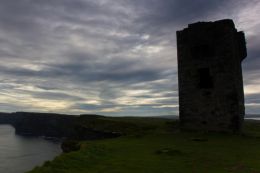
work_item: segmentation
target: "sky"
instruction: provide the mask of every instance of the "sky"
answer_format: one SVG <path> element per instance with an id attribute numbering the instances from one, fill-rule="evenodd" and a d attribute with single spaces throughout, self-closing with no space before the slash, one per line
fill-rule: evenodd
<path id="1" fill-rule="evenodd" d="M 245 32 L 247 43 L 248 56 L 243 62 L 243 70 L 246 114 L 260 113 L 260 48 L 260 0 L 93 0 L 0 0 L 0 112 L 26 111 L 31 112 L 51 112 L 71 114 L 96 114 L 120 116 L 178 115 L 178 88 L 176 38 L 176 31 L 185 28 L 190 23 L 201 21 L 213 21 L 228 18 L 233 19 L 237 29 Z"/>

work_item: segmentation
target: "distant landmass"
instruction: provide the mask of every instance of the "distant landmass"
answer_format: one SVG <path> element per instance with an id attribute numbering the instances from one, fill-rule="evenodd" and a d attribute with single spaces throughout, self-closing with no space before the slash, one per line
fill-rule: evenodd
<path id="1" fill-rule="evenodd" d="M 115 119 L 116 117 L 106 117 L 101 115 L 89 114 L 76 115 L 72 115 L 49 113 L 43 113 L 21 112 L 17 112 L 13 113 L 0 113 L 0 124 L 8 124 L 12 125 L 15 129 L 16 134 L 22 135 L 43 136 L 50 137 L 69 138 L 73 138 L 81 140 L 88 139 L 96 139 L 110 137 L 120 136 L 122 132 L 115 128 L 118 122 Z M 163 116 L 143 117 L 141 118 L 151 118 L 170 119 L 174 120 L 180 117 L 177 115 L 161 115 Z M 260 118 L 260 114 L 247 114 L 244 118 Z M 126 122 L 127 123 L 123 124 L 126 128 L 129 126 L 134 126 L 134 124 Z M 131 118 L 135 118 L 133 117 L 118 117 L 116 118 Z M 120 126 L 122 126 L 122 122 L 120 122 Z"/>
<path id="2" fill-rule="evenodd" d="M 260 114 L 247 114 L 246 113 L 245 118 L 260 118 Z"/>
<path id="3" fill-rule="evenodd" d="M 41 136 L 50 137 L 67 138 L 71 138 L 79 140 L 92 139 L 96 139 L 110 137 L 118 136 L 119 134 L 111 130 L 111 131 L 100 128 L 96 124 L 100 122 L 103 116 L 97 115 L 77 115 L 79 116 L 62 114 L 44 113 L 17 112 L 14 113 L 0 113 L 0 124 L 8 124 L 12 125 L 15 129 L 15 133 L 20 135 Z"/>

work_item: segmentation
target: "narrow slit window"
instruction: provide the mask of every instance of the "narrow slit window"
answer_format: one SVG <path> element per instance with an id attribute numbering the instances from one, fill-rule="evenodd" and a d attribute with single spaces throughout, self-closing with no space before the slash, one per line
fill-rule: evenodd
<path id="1" fill-rule="evenodd" d="M 201 68 L 198 70 L 199 76 L 199 88 L 202 89 L 208 89 L 213 88 L 213 83 L 212 76 L 211 76 L 209 68 Z"/>

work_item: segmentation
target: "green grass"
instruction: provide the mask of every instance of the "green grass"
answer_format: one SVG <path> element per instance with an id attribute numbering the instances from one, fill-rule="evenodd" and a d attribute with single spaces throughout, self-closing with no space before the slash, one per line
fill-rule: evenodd
<path id="1" fill-rule="evenodd" d="M 111 118 L 107 121 L 112 121 L 115 129 L 119 130 L 121 128 L 128 127 L 124 130 L 127 135 L 120 138 L 91 141 L 84 141 L 81 145 L 81 150 L 74 152 L 63 154 L 57 157 L 52 161 L 45 162 L 43 166 L 34 168 L 30 173 L 260 173 L 260 123 L 252 122 L 245 122 L 244 135 L 213 134 L 185 133 L 178 132 L 176 121 L 157 119 L 133 118 Z"/>

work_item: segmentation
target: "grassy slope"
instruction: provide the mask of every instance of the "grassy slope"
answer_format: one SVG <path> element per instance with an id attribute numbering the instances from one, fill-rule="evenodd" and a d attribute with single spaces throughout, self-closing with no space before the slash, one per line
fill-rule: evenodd
<path id="1" fill-rule="evenodd" d="M 37 167 L 29 173 L 134 173 L 132 172 L 141 173 L 209 173 L 260 173 L 260 123 L 247 122 L 245 126 L 245 135 L 210 134 L 210 135 L 191 133 L 181 133 L 171 128 L 177 126 L 175 121 L 170 120 L 135 118 L 102 118 L 101 121 L 108 129 L 114 128 L 118 130 L 121 128 L 127 135 L 119 138 L 93 141 L 88 141 L 82 142 L 82 150 L 60 155 L 50 162 L 46 162 L 42 167 Z M 97 122 L 99 129 L 101 124 Z M 105 123 L 107 121 L 110 123 Z"/>

